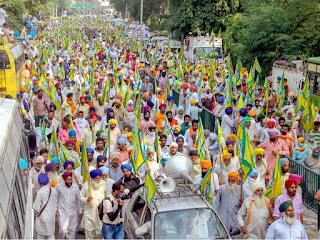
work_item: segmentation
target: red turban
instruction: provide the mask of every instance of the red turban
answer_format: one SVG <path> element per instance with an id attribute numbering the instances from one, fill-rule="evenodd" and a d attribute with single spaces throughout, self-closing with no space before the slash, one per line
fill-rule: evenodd
<path id="1" fill-rule="evenodd" d="M 60 88 L 60 83 L 56 83 L 55 86 L 56 88 Z"/>
<path id="2" fill-rule="evenodd" d="M 186 82 L 185 81 L 182 85 L 182 88 L 186 89 L 185 90 L 189 88 L 189 84 Z"/>
<path id="3" fill-rule="evenodd" d="M 94 124 L 96 123 L 96 120 L 94 119 L 90 119 L 88 122 L 91 127 L 91 123 Z"/>
<path id="4" fill-rule="evenodd" d="M 197 87 L 195 86 L 190 86 L 190 90 L 194 92 L 198 91 L 197 90 Z"/>
<path id="5" fill-rule="evenodd" d="M 66 142 L 66 146 L 70 145 L 70 144 L 74 145 L 74 141 L 72 139 L 68 139 Z"/>
<path id="6" fill-rule="evenodd" d="M 272 129 L 275 125 L 275 122 L 270 120 L 270 121 L 267 122 L 268 127 L 272 127 Z"/>
<path id="7" fill-rule="evenodd" d="M 63 180 L 66 180 L 70 175 L 72 178 L 72 172 L 64 172 L 62 175 Z"/>
<path id="8" fill-rule="evenodd" d="M 93 113 L 90 115 L 92 119 L 95 115 L 96 118 L 98 118 L 98 115 L 95 113 Z"/>
<path id="9" fill-rule="evenodd" d="M 85 96 L 81 96 L 80 99 L 81 101 L 81 99 L 85 100 Z"/>
<path id="10" fill-rule="evenodd" d="M 285 188 L 287 189 L 293 185 L 291 184 L 293 184 L 297 185 L 297 181 L 293 179 L 288 179 L 285 183 Z"/>
<path id="11" fill-rule="evenodd" d="M 166 108 L 166 103 L 165 105 L 164 103 L 160 105 L 159 108 L 160 110 L 162 107 Z"/>

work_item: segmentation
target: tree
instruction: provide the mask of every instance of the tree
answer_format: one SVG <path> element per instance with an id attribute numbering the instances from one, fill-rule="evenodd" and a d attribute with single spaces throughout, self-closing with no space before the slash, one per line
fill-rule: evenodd
<path id="1" fill-rule="evenodd" d="M 24 14 L 26 10 L 24 4 L 21 4 L 21 0 L 8 0 L 5 2 L 6 6 L 6 11 L 8 15 L 12 13 L 13 13 L 13 15 L 7 18 L 8 24 L 14 28 L 15 28 L 20 24 L 22 23 L 23 19 L 23 14 Z"/>

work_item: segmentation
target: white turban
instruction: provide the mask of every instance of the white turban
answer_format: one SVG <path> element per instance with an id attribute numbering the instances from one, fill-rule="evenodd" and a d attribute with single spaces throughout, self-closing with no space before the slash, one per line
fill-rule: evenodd
<path id="1" fill-rule="evenodd" d="M 178 144 L 175 142 L 171 142 L 170 147 L 170 148 L 176 146 L 174 147 L 178 147 Z"/>
<path id="2" fill-rule="evenodd" d="M 209 135 L 209 139 L 213 141 L 217 140 L 217 134 L 213 133 L 210 133 Z"/>
<path id="3" fill-rule="evenodd" d="M 261 188 L 264 189 L 264 186 L 262 182 L 260 181 L 254 181 L 256 182 L 252 184 L 250 188 L 251 188 L 252 193 L 255 193 L 257 189 Z"/>

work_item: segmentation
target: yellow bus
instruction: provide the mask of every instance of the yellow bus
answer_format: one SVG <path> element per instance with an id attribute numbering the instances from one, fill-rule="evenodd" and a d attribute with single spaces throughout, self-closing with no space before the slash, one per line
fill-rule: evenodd
<path id="1" fill-rule="evenodd" d="M 0 97 L 4 98 L 7 94 L 15 98 L 16 94 L 20 92 L 20 87 L 22 79 L 22 73 L 25 67 L 25 57 L 22 45 L 19 43 L 12 43 L 8 42 L 7 36 L 0 39 Z"/>

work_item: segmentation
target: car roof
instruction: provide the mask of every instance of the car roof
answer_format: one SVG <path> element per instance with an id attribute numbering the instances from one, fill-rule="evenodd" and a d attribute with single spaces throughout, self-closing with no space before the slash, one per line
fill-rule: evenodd
<path id="1" fill-rule="evenodd" d="M 199 196 L 197 195 L 193 195 L 195 196 L 184 196 L 170 197 L 166 197 L 160 198 L 155 200 L 154 207 L 155 207 L 157 212 L 175 211 L 182 210 L 200 208 L 209 208 L 208 204 Z"/>

